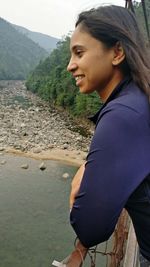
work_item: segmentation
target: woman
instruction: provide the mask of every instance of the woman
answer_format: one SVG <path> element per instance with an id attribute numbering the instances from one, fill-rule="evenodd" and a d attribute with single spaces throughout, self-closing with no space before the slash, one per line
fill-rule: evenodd
<path id="1" fill-rule="evenodd" d="M 70 198 L 70 204 L 71 212 L 70 216 L 71 224 L 75 231 L 84 248 L 88 248 L 98 244 L 107 240 L 113 232 L 119 216 L 123 208 L 125 207 L 132 219 L 140 249 L 140 253 L 144 259 L 145 263 L 141 263 L 141 266 L 149 266 L 150 258 L 150 107 L 149 103 L 150 89 L 150 59 L 134 15 L 125 8 L 117 6 L 105 6 L 83 12 L 79 16 L 70 42 L 71 58 L 67 69 L 74 77 L 81 93 L 87 93 L 97 92 L 104 104 L 100 111 L 93 117 L 93 121 L 96 125 L 95 131 L 87 158 L 86 164 L 79 169 L 73 180 Z"/>

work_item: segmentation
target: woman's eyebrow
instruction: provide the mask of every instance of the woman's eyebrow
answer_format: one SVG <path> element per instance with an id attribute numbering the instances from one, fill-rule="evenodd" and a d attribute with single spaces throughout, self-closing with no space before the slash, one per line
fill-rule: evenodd
<path id="1" fill-rule="evenodd" d="M 75 45 L 71 47 L 71 51 L 76 51 L 78 49 L 83 49 L 84 47 L 84 46 L 76 44 L 77 45 Z"/>

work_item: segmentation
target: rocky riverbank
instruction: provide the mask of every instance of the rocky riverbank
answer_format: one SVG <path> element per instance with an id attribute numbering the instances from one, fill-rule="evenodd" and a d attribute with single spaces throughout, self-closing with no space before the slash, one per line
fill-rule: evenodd
<path id="1" fill-rule="evenodd" d="M 42 100 L 37 96 L 26 90 L 24 82 L 18 81 L 1 81 L 0 86 L 0 150 L 8 152 L 18 153 L 37 158 L 50 159 L 62 159 L 66 161 L 81 162 L 85 159 L 91 138 L 92 131 L 91 128 L 87 128 L 87 137 L 81 135 L 78 131 L 74 131 L 75 128 L 80 130 L 85 128 L 81 125 L 78 125 L 70 119 L 66 113 L 51 106 L 46 102 Z"/>

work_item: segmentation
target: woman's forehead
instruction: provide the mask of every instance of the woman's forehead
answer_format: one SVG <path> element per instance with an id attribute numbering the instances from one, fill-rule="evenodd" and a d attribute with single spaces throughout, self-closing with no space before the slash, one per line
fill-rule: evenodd
<path id="1" fill-rule="evenodd" d="M 71 37 L 70 45 L 70 49 L 73 49 L 74 46 L 86 46 L 88 43 L 94 41 L 92 40 L 97 40 L 93 38 L 89 33 L 84 30 L 83 29 L 79 24 L 75 29 Z"/>
<path id="2" fill-rule="evenodd" d="M 70 42 L 70 50 L 73 51 L 77 48 L 81 48 L 86 50 L 94 48 L 95 49 L 101 47 L 102 45 L 101 41 L 96 39 L 89 33 L 85 30 L 79 24 L 75 29 L 72 35 Z"/>

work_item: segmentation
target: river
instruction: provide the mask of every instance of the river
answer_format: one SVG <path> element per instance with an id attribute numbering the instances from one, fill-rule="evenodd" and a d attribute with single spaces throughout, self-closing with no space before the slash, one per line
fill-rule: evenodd
<path id="1" fill-rule="evenodd" d="M 8 155 L 1 156 L 6 163 L 0 165 L 0 250 L 0 267 L 10 267 L 42 267 L 51 266 L 50 264 L 54 258 L 63 259 L 73 246 L 74 236 L 73 232 L 69 224 L 69 207 L 68 203 L 70 186 L 70 181 L 77 167 L 67 166 L 55 161 L 46 161 L 46 170 L 42 171 L 38 168 L 40 161 L 32 159 Z M 29 169 L 25 170 L 20 167 L 25 163 L 29 164 Z M 70 175 L 68 179 L 61 178 L 65 171 Z"/>
<path id="2" fill-rule="evenodd" d="M 0 215 L 0 267 L 49 267 L 54 259 L 61 260 L 71 253 L 74 247 L 74 243 L 75 235 L 69 223 L 69 205 L 68 203 L 71 180 L 77 169 L 77 167 L 64 165 L 63 163 L 49 160 L 45 161 L 46 168 L 43 172 L 39 168 L 41 161 L 39 160 L 7 154 L 1 154 L 0 159 Z M 102 262 L 99 266 L 106 266 L 106 257 L 100 256 L 98 262 Z M 69 177 L 66 179 L 61 176 L 65 173 L 69 173 Z M 20 168 L 24 164 L 28 164 L 29 168 L 25 169 Z M 88 258 L 84 266 L 90 266 Z"/>

